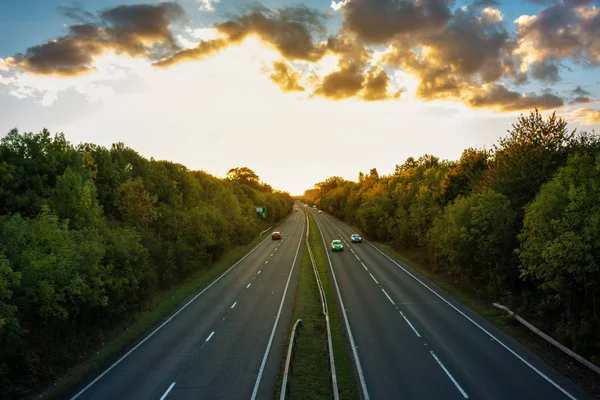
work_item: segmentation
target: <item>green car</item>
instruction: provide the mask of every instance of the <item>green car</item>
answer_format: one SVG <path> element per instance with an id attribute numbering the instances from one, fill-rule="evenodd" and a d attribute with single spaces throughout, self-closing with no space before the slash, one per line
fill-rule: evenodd
<path id="1" fill-rule="evenodd" d="M 341 240 L 333 240 L 331 244 L 332 250 L 333 252 L 338 251 L 343 251 L 343 245 Z"/>

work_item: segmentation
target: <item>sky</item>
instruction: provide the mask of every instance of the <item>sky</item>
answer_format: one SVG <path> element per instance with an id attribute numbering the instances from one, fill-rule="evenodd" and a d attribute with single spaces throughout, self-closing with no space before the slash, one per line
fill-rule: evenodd
<path id="1" fill-rule="evenodd" d="M 142 0 L 0 0 L 0 112 L 0 138 L 16 127 L 22 132 L 61 131 L 73 145 L 89 142 L 107 146 L 120 141 L 146 157 L 175 162 L 222 177 L 233 167 L 247 166 L 273 187 L 296 195 L 333 175 L 356 181 L 359 172 L 376 168 L 380 174 L 389 174 L 407 158 L 429 154 L 456 161 L 466 147 L 491 148 L 519 117 L 536 107 L 546 114 L 554 112 L 567 119 L 571 128 L 591 132 L 600 128 L 600 0 L 359 0 L 288 2 L 281 1 L 197 0 L 164 1 Z"/>

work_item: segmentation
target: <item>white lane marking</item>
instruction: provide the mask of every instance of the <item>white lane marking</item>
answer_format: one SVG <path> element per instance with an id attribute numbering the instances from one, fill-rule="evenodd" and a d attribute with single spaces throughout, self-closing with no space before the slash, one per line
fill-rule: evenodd
<path id="1" fill-rule="evenodd" d="M 382 291 L 388 299 L 393 305 L 395 305 L 394 301 L 391 298 L 386 291 L 382 288 L 381 289 Z"/>
<path id="2" fill-rule="evenodd" d="M 270 256 L 271 256 L 272 258 L 273 254 L 272 252 Z"/>
<path id="3" fill-rule="evenodd" d="M 251 285 L 251 283 L 249 283 L 246 288 L 249 288 Z"/>
<path id="4" fill-rule="evenodd" d="M 365 270 L 368 271 L 368 269 L 365 264 L 361 262 L 362 265 Z"/>
<path id="5" fill-rule="evenodd" d="M 232 309 L 236 306 L 237 302 L 234 302 L 232 306 L 231 305 L 231 309 Z"/>
<path id="6" fill-rule="evenodd" d="M 164 400 L 172 389 L 175 386 L 176 382 L 172 382 L 171 384 L 165 392 L 161 397 L 160 400 Z"/>
<path id="7" fill-rule="evenodd" d="M 75 400 L 115 367 L 142 345 L 181 312 L 199 297 L 208 290 L 240 263 L 271 237 L 267 236 L 251 250 L 216 279 L 209 285 L 196 295 L 159 326 L 148 335 L 135 346 L 105 370 L 87 385 L 71 398 L 71 400 Z"/>
<path id="8" fill-rule="evenodd" d="M 257 275 L 261 273 L 261 270 L 259 270 L 257 274 Z"/>
<path id="9" fill-rule="evenodd" d="M 446 368 L 433 351 L 430 350 L 430 353 L 444 371 L 463 396 L 466 399 L 470 397 L 467 394 L 462 388 L 451 374 Z"/>
<path id="10" fill-rule="evenodd" d="M 431 288 L 425 284 L 417 277 L 390 257 L 374 245 L 367 241 L 368 244 L 379 252 L 427 289 L 460 314 L 503 347 L 518 359 L 530 368 L 546 381 L 552 385 L 566 396 L 572 400 L 577 400 L 576 398 L 547 376 L 505 344 L 463 312 Z"/>
<path id="11" fill-rule="evenodd" d="M 363 373 L 361 364 L 357 354 L 355 342 L 352 333 L 344 304 L 342 298 L 337 280 L 328 251 L 326 253 L 333 278 L 344 319 L 345 324 L 349 340 L 359 379 L 364 400 L 368 400 L 370 399 Z M 315 221 L 319 230 L 325 250 L 328 246 L 325 242 L 324 236 L 317 218 L 315 218 Z"/>
<path id="12" fill-rule="evenodd" d="M 268 259 L 265 263 L 266 265 L 268 263 Z"/>
<path id="13" fill-rule="evenodd" d="M 208 337 L 205 342 L 207 342 L 211 339 L 215 332 L 213 331 Z"/>
<path id="14" fill-rule="evenodd" d="M 403 313 L 403 312 L 399 310 L 400 315 L 401 315 L 410 327 L 413 330 L 417 337 L 421 337 L 421 336 L 414 326 L 412 324 L 408 319 Z"/>
<path id="15" fill-rule="evenodd" d="M 360 262 L 361 262 L 360 258 L 356 255 L 355 254 L 356 259 Z"/>
<path id="16" fill-rule="evenodd" d="M 255 400 L 257 395 L 266 363 L 272 344 L 277 327 L 279 321 L 292 274 L 295 266 L 299 250 L 301 246 L 304 232 L 304 227 L 303 227 L 298 244 L 293 261 L 286 283 L 278 311 L 267 346 L 263 357 L 257 378 L 255 382 L 254 388 L 252 393 L 251 400 Z M 304 222 L 304 226 L 307 224 Z"/>
<path id="17" fill-rule="evenodd" d="M 379 283 L 374 276 L 370 273 L 369 272 L 370 277 L 374 280 L 376 284 L 380 284 Z"/>

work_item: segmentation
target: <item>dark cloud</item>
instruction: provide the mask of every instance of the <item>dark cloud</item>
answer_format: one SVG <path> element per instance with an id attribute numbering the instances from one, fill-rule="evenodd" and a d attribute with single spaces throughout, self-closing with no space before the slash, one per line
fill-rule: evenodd
<path id="1" fill-rule="evenodd" d="M 359 65 L 351 63 L 334 72 L 324 77 L 322 82 L 315 91 L 315 94 L 337 100 L 344 99 L 356 96 L 362 89 L 365 78 Z"/>
<path id="2" fill-rule="evenodd" d="M 266 42 L 274 46 L 283 57 L 290 60 L 316 61 L 323 57 L 326 49 L 322 46 L 315 43 L 313 36 L 323 36 L 325 31 L 324 23 L 326 16 L 318 11 L 311 10 L 305 7 L 289 7 L 277 10 L 273 10 L 262 7 L 253 7 L 249 14 L 236 16 L 227 21 L 213 26 L 216 30 L 225 36 L 226 38 L 200 42 L 196 48 L 183 50 L 155 64 L 161 66 L 168 66 L 186 60 L 198 59 L 203 57 L 231 44 L 239 43 L 250 35 L 256 35 Z"/>
<path id="3" fill-rule="evenodd" d="M 553 94 L 533 95 L 526 95 L 509 90 L 505 85 L 495 84 L 487 88 L 481 88 L 481 90 L 474 90 L 472 94 L 467 97 L 467 104 L 475 108 L 494 108 L 500 111 L 517 111 L 537 108 L 541 110 L 557 108 L 562 107 L 564 103 L 561 98 Z"/>
<path id="4" fill-rule="evenodd" d="M 554 62 L 543 61 L 532 64 L 531 68 L 531 73 L 533 78 L 544 81 L 549 82 L 557 82 L 559 79 L 559 73 L 558 68 Z"/>
<path id="5" fill-rule="evenodd" d="M 270 79 L 280 87 L 284 92 L 299 91 L 304 91 L 305 89 L 299 84 L 300 74 L 292 69 L 287 63 L 283 62 L 273 62 L 273 71 L 271 75 L 270 74 Z"/>
<path id="6" fill-rule="evenodd" d="M 556 61 L 568 59 L 589 65 L 600 65 L 600 13 L 598 8 L 586 6 L 591 2 L 578 0 L 564 0 L 558 3 L 553 4 L 541 10 L 535 17 L 522 17 L 517 20 L 517 29 L 516 38 L 518 45 L 515 49 L 515 56 L 522 58 L 533 59 L 544 65 L 532 64 L 533 76 L 546 80 L 549 75 L 553 79 L 558 76 L 558 71 L 553 71 L 552 65 L 556 66 Z M 550 75 L 544 73 L 550 71 Z"/>
<path id="7" fill-rule="evenodd" d="M 572 94 L 579 96 L 586 96 L 591 94 L 590 92 L 584 89 L 580 86 L 577 86 L 576 88 L 572 90 Z"/>
<path id="8" fill-rule="evenodd" d="M 343 7 L 344 13 L 344 29 L 354 34 L 359 38 L 367 42 L 383 44 L 391 40 L 397 35 L 412 34 L 437 30 L 444 27 L 451 17 L 450 0 L 351 0 Z"/>
<path id="9" fill-rule="evenodd" d="M 28 49 L 25 53 L 14 56 L 10 62 L 11 66 L 24 69 L 33 73 L 47 75 L 76 75 L 88 72 L 94 69 L 93 58 L 109 50 L 135 57 L 160 58 L 179 49 L 169 27 L 171 23 L 184 17 L 184 10 L 176 3 L 162 3 L 155 5 L 142 5 L 120 6 L 101 12 L 97 17 L 75 8 L 64 8 L 63 12 L 81 23 L 70 27 L 68 35 Z"/>
<path id="10" fill-rule="evenodd" d="M 371 101 L 375 101 L 386 100 L 388 97 L 387 90 L 388 92 L 389 76 L 383 68 L 379 70 L 368 71 L 365 76 L 364 87 L 362 97 L 364 100 Z"/>
<path id="11" fill-rule="evenodd" d="M 569 104 L 573 105 L 574 104 L 582 104 L 589 103 L 594 101 L 595 100 L 590 97 L 586 96 L 578 96 L 570 101 Z"/>

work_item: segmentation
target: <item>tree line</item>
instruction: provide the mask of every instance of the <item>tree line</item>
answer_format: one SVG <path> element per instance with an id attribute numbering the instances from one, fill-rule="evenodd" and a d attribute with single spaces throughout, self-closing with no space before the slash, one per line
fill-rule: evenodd
<path id="1" fill-rule="evenodd" d="M 231 169 L 224 180 L 204 172 L 190 170 L 181 164 L 145 158 L 120 142 L 108 148 L 92 144 L 71 145 L 61 133 L 53 136 L 45 129 L 39 134 L 19 133 L 16 129 L 0 140 L 0 387 L 5 398 L 25 398 L 80 361 L 81 357 L 147 306 L 155 294 L 170 287 L 196 272 L 208 269 L 229 247 L 249 243 L 266 224 L 257 217 L 255 206 L 267 206 L 267 223 L 278 221 L 291 212 L 293 201 L 288 193 L 280 192 L 261 182 L 253 171 L 245 167 Z"/>
<path id="2" fill-rule="evenodd" d="M 435 272 L 449 275 L 457 282 L 474 289 L 477 295 L 487 300 L 501 301 L 519 312 L 534 318 L 547 331 L 564 344 L 600 364 L 600 139 L 596 134 L 569 130 L 565 120 L 554 115 L 544 118 L 537 110 L 520 117 L 504 137 L 490 149 L 466 148 L 458 161 L 441 160 L 429 154 L 416 159 L 410 157 L 390 175 L 380 176 L 375 168 L 359 174 L 357 182 L 331 177 L 305 192 L 304 200 L 358 227 L 369 238 L 390 243 L 397 248 L 423 253 Z"/>

